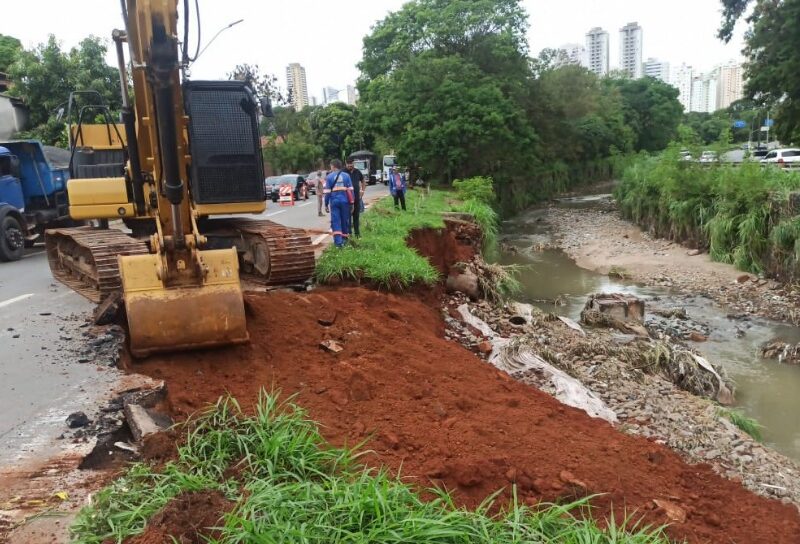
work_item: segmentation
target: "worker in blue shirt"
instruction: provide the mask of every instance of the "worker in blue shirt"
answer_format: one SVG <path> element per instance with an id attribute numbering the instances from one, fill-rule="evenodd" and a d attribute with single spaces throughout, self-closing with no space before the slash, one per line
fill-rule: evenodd
<path id="1" fill-rule="evenodd" d="M 331 229 L 333 233 L 335 246 L 342 248 L 350 233 L 350 222 L 354 200 L 353 188 L 350 176 L 342 170 L 342 162 L 335 158 L 330 164 L 331 171 L 326 178 L 325 189 L 325 202 L 326 210 L 331 216 Z"/>

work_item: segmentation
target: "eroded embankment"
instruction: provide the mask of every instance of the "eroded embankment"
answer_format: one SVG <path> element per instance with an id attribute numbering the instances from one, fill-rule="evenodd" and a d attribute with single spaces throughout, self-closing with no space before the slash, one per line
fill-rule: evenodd
<path id="1" fill-rule="evenodd" d="M 297 402 L 322 424 L 323 435 L 335 445 L 363 442 L 373 453 L 363 458 L 372 465 L 385 465 L 421 486 L 441 485 L 453 490 L 457 503 L 473 507 L 502 487 L 507 500 L 511 484 L 516 483 L 525 502 L 566 499 L 597 493 L 595 516 L 621 519 L 635 511 L 651 524 L 668 523 L 663 510 L 656 509 L 653 499 L 679 502 L 687 513 L 687 522 L 671 526 L 670 535 L 698 542 L 795 542 L 800 534 L 800 519 L 794 507 L 752 495 L 738 484 L 719 477 L 706 465 L 687 466 L 673 451 L 644 439 L 623 435 L 608 424 L 562 404 L 537 389 L 512 380 L 460 346 L 443 338 L 443 323 L 438 310 L 413 297 L 387 294 L 359 288 L 323 289 L 308 294 L 280 293 L 247 295 L 251 344 L 235 348 L 155 357 L 136 364 L 135 371 L 167 380 L 169 407 L 180 419 L 230 393 L 245 407 L 254 405 L 262 388 L 277 388 L 285 394 L 297 394 Z M 333 339 L 345 349 L 336 355 L 318 348 L 324 339 Z M 752 522 L 758 518 L 760 535 L 753 535 Z M 326 328 L 318 320 L 334 323 Z"/>

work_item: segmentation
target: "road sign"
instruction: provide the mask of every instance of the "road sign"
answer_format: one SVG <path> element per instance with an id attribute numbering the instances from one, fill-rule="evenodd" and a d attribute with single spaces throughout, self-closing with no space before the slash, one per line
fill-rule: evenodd
<path id="1" fill-rule="evenodd" d="M 761 132 L 769 132 L 770 127 L 768 126 L 762 126 L 760 129 Z"/>
<path id="2" fill-rule="evenodd" d="M 766 119 L 764 122 L 764 127 L 772 127 L 774 124 L 774 119 Z"/>
<path id="3" fill-rule="evenodd" d="M 747 124 L 744 120 L 735 120 L 733 123 L 733 127 L 738 129 L 739 128 L 744 128 L 748 125 Z"/>

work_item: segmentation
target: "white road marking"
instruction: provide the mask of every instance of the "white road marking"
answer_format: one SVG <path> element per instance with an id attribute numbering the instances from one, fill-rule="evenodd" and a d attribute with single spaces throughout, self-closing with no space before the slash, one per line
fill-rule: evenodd
<path id="1" fill-rule="evenodd" d="M 12 304 L 29 298 L 34 296 L 33 292 L 27 294 L 19 295 L 19 296 L 0 302 L 0 308 L 11 305 Z"/>
<path id="2" fill-rule="evenodd" d="M 274 212 L 267 214 L 266 213 L 266 217 L 270 217 L 283 213 L 284 213 L 288 210 L 281 210 L 279 211 Z"/>
<path id="3" fill-rule="evenodd" d="M 327 237 L 329 236 L 329 233 L 325 233 L 317 237 L 312 241 L 312 245 L 316 245 L 318 244 Z"/>
<path id="4" fill-rule="evenodd" d="M 298 206 L 298 207 L 302 207 L 315 203 L 310 201 L 299 205 Z"/>

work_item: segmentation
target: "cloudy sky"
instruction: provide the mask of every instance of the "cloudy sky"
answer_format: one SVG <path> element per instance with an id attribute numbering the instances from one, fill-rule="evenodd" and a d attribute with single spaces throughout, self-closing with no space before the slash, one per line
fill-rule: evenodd
<path id="1" fill-rule="evenodd" d="M 204 44 L 222 27 L 238 19 L 245 19 L 242 23 L 221 33 L 192 68 L 193 78 L 221 78 L 239 62 L 253 63 L 278 76 L 281 85 L 285 87 L 285 66 L 290 62 L 300 62 L 306 69 L 310 94 L 321 97 L 323 87 L 332 86 L 339 89 L 354 81 L 358 73 L 355 65 L 361 57 L 362 38 L 376 21 L 402 6 L 403 0 L 199 0 Z M 610 50 L 612 69 L 617 61 L 619 27 L 636 20 L 643 28 L 644 57 L 657 57 L 675 64 L 685 62 L 703 71 L 721 62 L 740 58 L 743 28 L 741 23 L 731 44 L 723 44 L 714 36 L 721 20 L 719 0 L 522 0 L 529 15 L 528 41 L 533 54 L 545 47 L 556 47 L 569 42 L 583 43 L 586 31 L 595 25 L 605 28 L 611 35 Z M 66 48 L 90 33 L 107 38 L 113 28 L 122 26 L 118 0 L 81 0 L 74 2 L 59 0 L 24 0 L 0 18 L 0 33 L 17 36 L 27 48 L 45 40 L 53 32 Z"/>

